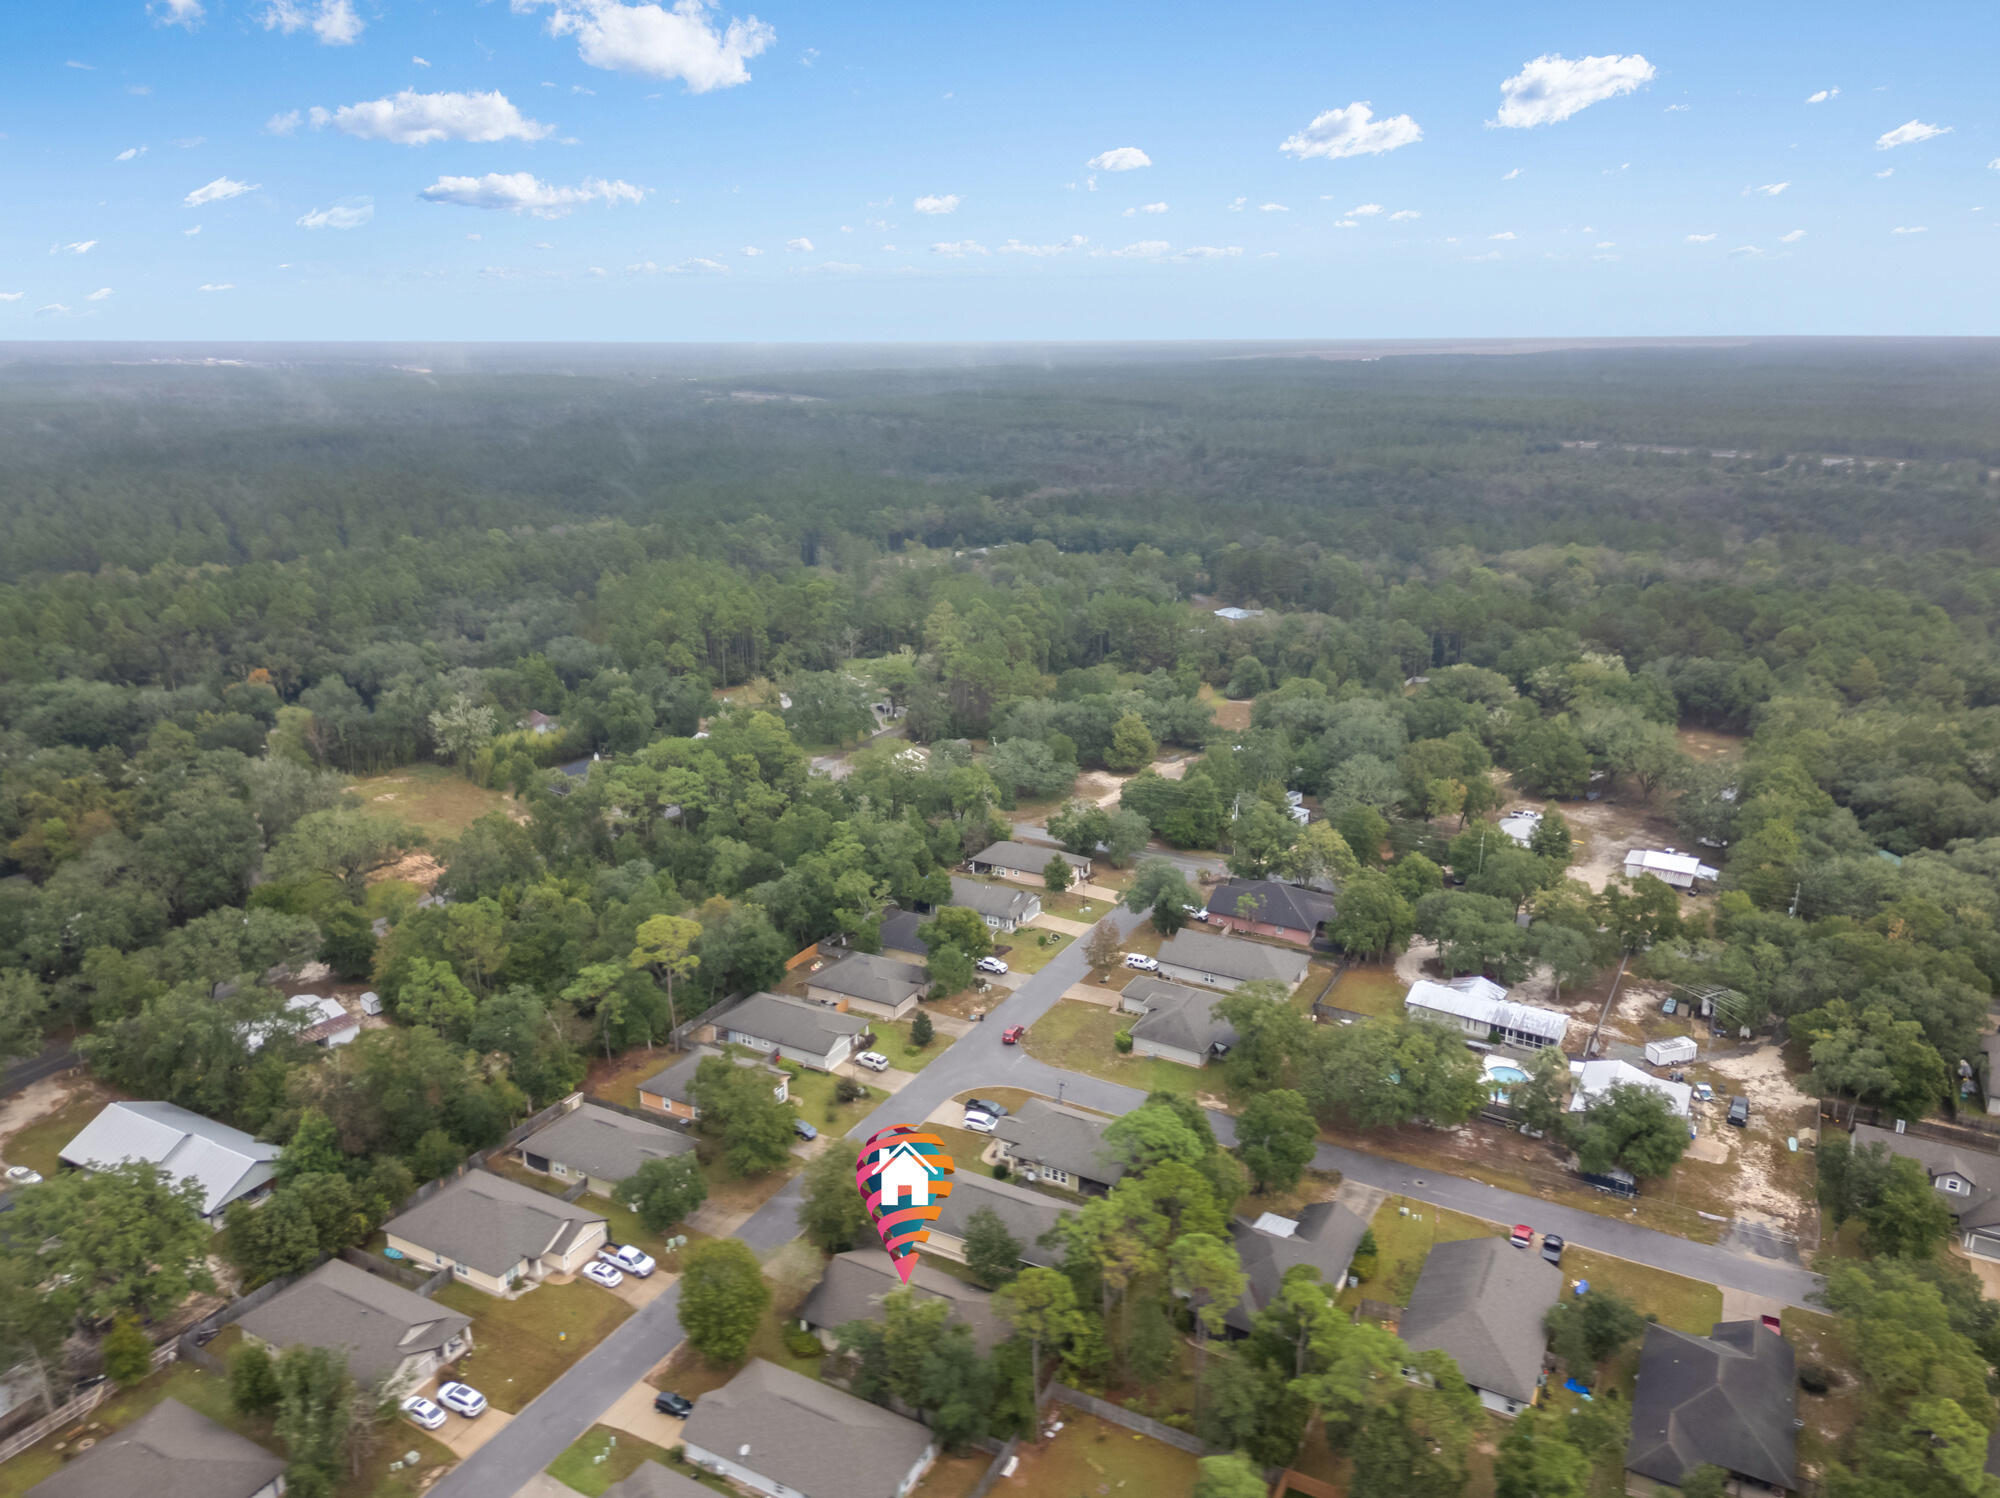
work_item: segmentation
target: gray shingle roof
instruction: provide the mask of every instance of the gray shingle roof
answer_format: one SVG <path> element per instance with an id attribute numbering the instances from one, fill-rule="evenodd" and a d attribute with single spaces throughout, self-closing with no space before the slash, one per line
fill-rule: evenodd
<path id="1" fill-rule="evenodd" d="M 60 1158 L 76 1166 L 102 1169 L 137 1160 L 152 1163 L 171 1179 L 194 1178 L 202 1188 L 204 1215 L 212 1215 L 237 1198 L 257 1190 L 271 1179 L 280 1146 L 261 1143 L 248 1134 L 167 1102 L 115 1102 L 105 1108 L 60 1151 Z"/>
<path id="2" fill-rule="evenodd" d="M 473 1170 L 418 1206 L 387 1222 L 384 1231 L 488 1275 L 503 1275 L 523 1260 L 565 1250 L 584 1226 L 605 1221 L 604 1215 L 561 1201 L 558 1197 L 481 1170 Z"/>
<path id="3" fill-rule="evenodd" d="M 2000 1225 L 2000 1156 L 1870 1125 L 1857 1125 L 1852 1133 L 1852 1147 L 1858 1150 L 1877 1143 L 1886 1147 L 1890 1154 L 1917 1160 L 1934 1182 L 1942 1175 L 1957 1175 L 1972 1188 L 1967 1194 L 1940 1193 L 1959 1224 L 1967 1228 Z"/>
<path id="4" fill-rule="evenodd" d="M 928 975 L 922 966 L 871 954 L 857 952 L 848 955 L 807 979 L 810 986 L 887 1006 L 894 1006 L 927 989 Z"/>
<path id="5" fill-rule="evenodd" d="M 1336 912 L 1334 898 L 1321 892 L 1277 881 L 1234 879 L 1216 888 L 1207 898 L 1207 909 L 1213 914 L 1254 921 L 1311 932 L 1321 923 L 1334 919 Z M 1256 902 L 1255 912 L 1245 916 L 1239 909 L 1239 902 L 1246 897 Z"/>
<path id="6" fill-rule="evenodd" d="M 1165 942 L 1159 952 L 1159 962 L 1241 981 L 1272 979 L 1294 986 L 1301 981 L 1310 959 L 1302 952 L 1243 939 L 1184 929 Z"/>
<path id="7" fill-rule="evenodd" d="M 278 1348 L 300 1345 L 347 1349 L 349 1369 L 359 1383 L 370 1388 L 396 1371 L 404 1358 L 419 1352 L 439 1350 L 471 1325 L 471 1319 L 337 1258 L 326 1263 L 277 1296 L 243 1316 L 238 1323 L 244 1332 Z"/>
<path id="8" fill-rule="evenodd" d="M 654 1461 L 645 1460 L 630 1475 L 605 1490 L 602 1498 L 714 1498 L 713 1490 Z"/>
<path id="9" fill-rule="evenodd" d="M 700 1396 L 682 1431 L 682 1440 L 813 1498 L 894 1498 L 902 1482 L 933 1443 L 929 1431 L 916 1422 L 762 1359 L 752 1359 L 725 1387 Z"/>
<path id="10" fill-rule="evenodd" d="M 1092 865 L 1089 859 L 1051 846 L 1033 845 L 1009 840 L 992 844 L 970 857 L 969 862 L 1003 868 L 1019 873 L 1040 875 L 1052 857 L 1058 857 L 1079 872 L 1088 871 Z"/>
<path id="11" fill-rule="evenodd" d="M 1653 1323 L 1646 1329 L 1632 1402 L 1632 1423 L 1626 1465 L 1633 1472 L 1678 1486 L 1689 1469 L 1708 1463 L 1786 1489 L 1796 1488 L 1795 1359 L 1790 1343 L 1753 1320 L 1716 1323 L 1709 1338 L 1700 1338 Z"/>
<path id="12" fill-rule="evenodd" d="M 1400 1324 L 1400 1336 L 1413 1351 L 1440 1350 L 1452 1356 L 1468 1384 L 1525 1403 L 1534 1397 L 1545 1356 L 1544 1317 L 1562 1293 L 1564 1274 L 1531 1250 L 1516 1249 L 1505 1238 L 1485 1237 L 1438 1244 L 1431 1250 Z"/>
<path id="13" fill-rule="evenodd" d="M 1235 1046 L 1238 1038 L 1232 1026 L 1213 1015 L 1213 1007 L 1223 996 L 1213 991 L 1193 988 L 1150 977 L 1141 977 L 1131 982 L 1121 994 L 1121 1005 L 1145 1005 L 1145 1014 L 1130 1026 L 1134 1038 L 1202 1055 L 1215 1045 Z"/>
<path id="14" fill-rule="evenodd" d="M 966 1236 L 972 1215 L 980 1208 L 989 1208 L 998 1216 L 1010 1235 L 1023 1245 L 1022 1259 L 1033 1265 L 1049 1268 L 1061 1262 L 1061 1251 L 1039 1246 L 1039 1241 L 1067 1211 L 1060 1202 L 1038 1191 L 960 1170 L 954 1177 L 952 1194 L 941 1202 L 935 1231 L 961 1239 Z"/>
<path id="15" fill-rule="evenodd" d="M 1239 1219 L 1232 1222 L 1230 1228 L 1248 1284 L 1242 1301 L 1226 1315 L 1227 1325 L 1248 1333 L 1254 1314 L 1276 1297 L 1287 1271 L 1300 1264 L 1316 1269 L 1330 1291 L 1340 1287 L 1366 1225 L 1356 1214 L 1332 1202 L 1311 1204 L 1298 1212 L 1296 1231 L 1288 1237 L 1270 1233 Z"/>
<path id="16" fill-rule="evenodd" d="M 1036 892 L 1020 887 L 1011 887 L 951 876 L 952 905 L 970 908 L 983 917 L 1018 922 L 1031 918 L 1029 913 L 1038 907 L 1039 897 Z"/>
<path id="17" fill-rule="evenodd" d="M 995 1132 L 1015 1157 L 1110 1185 L 1124 1176 L 1125 1166 L 1113 1159 L 1103 1144 L 1103 1134 L 1111 1119 L 1037 1098 L 1030 1098 L 1013 1114 L 999 1120 Z"/>
<path id="18" fill-rule="evenodd" d="M 828 1007 L 792 997 L 760 992 L 752 995 L 716 1021 L 718 1030 L 742 1033 L 773 1043 L 780 1051 L 823 1056 L 841 1039 L 868 1032 L 870 1022 L 864 1017 L 842 1013 Z"/>
<path id="19" fill-rule="evenodd" d="M 914 953 L 927 958 L 929 951 L 928 945 L 917 934 L 918 928 L 927 918 L 915 912 L 891 909 L 884 912 L 880 925 L 880 938 L 883 948 Z"/>
<path id="20" fill-rule="evenodd" d="M 249 1498 L 285 1471 L 285 1460 L 170 1397 L 130 1424 L 108 1436 L 29 1491 L 33 1498 L 202 1498 Z"/>
<path id="21" fill-rule="evenodd" d="M 842 1253 L 831 1260 L 823 1277 L 799 1308 L 798 1316 L 814 1327 L 834 1330 L 851 1321 L 881 1319 L 883 1297 L 905 1287 L 887 1253 L 876 1247 Z M 951 1320 L 967 1325 L 980 1352 L 985 1353 L 1011 1333 L 992 1308 L 990 1293 L 920 1261 L 908 1284 L 917 1301 L 941 1299 L 951 1304 Z"/>
<path id="22" fill-rule="evenodd" d="M 671 1157 L 694 1151 L 694 1141 L 670 1128 L 621 1113 L 586 1101 L 519 1143 L 519 1148 L 602 1180 L 621 1181 L 634 1174 L 646 1160 Z"/>

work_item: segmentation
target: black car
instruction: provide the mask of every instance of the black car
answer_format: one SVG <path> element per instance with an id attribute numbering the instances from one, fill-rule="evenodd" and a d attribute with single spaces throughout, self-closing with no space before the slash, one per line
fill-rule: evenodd
<path id="1" fill-rule="evenodd" d="M 1560 1266 L 1565 1243 L 1562 1237 L 1552 1234 L 1546 1234 L 1543 1238 L 1540 1251 L 1543 1258 L 1552 1265 Z"/>
<path id="2" fill-rule="evenodd" d="M 1007 1116 L 1009 1110 L 996 1102 L 977 1098 L 966 1100 L 964 1107 L 967 1112 L 978 1112 L 996 1118 Z"/>
<path id="3" fill-rule="evenodd" d="M 656 1412 L 683 1419 L 689 1417 L 693 1412 L 694 1407 L 693 1402 L 678 1394 L 670 1391 L 662 1391 L 655 1396 L 654 1405 Z"/>
<path id="4" fill-rule="evenodd" d="M 1736 1096 L 1731 1099 L 1726 1119 L 1729 1125 L 1741 1128 L 1747 1126 L 1749 1115 L 1749 1104 L 1746 1097 Z"/>

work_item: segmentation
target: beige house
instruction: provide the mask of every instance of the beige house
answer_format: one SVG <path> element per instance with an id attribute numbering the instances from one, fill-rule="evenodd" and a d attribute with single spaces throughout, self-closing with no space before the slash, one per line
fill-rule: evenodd
<path id="1" fill-rule="evenodd" d="M 850 953 L 807 979 L 806 997 L 845 1012 L 852 1012 L 890 1020 L 908 1018 L 928 989 L 929 979 L 925 966 L 865 953 Z"/>
<path id="2" fill-rule="evenodd" d="M 473 1170 L 416 1207 L 389 1221 L 383 1228 L 388 1245 L 422 1268 L 451 1268 L 456 1279 L 490 1294 L 505 1294 L 522 1281 L 537 1282 L 551 1274 L 577 1272 L 609 1238 L 604 1216 L 540 1191 L 481 1170 Z"/>
<path id="3" fill-rule="evenodd" d="M 780 1104 L 789 1101 L 789 1073 L 761 1055 L 731 1055 L 715 1045 L 701 1045 L 639 1085 L 638 1094 L 640 1108 L 686 1122 L 697 1122 L 702 1112 L 692 1096 L 692 1083 L 702 1061 L 710 1057 L 726 1057 L 742 1068 L 761 1068 L 772 1080 L 773 1095 Z"/>
<path id="4" fill-rule="evenodd" d="M 1073 884 L 1090 880 L 1093 868 L 1091 859 L 1052 846 L 1032 845 L 1003 840 L 967 858 L 967 866 L 973 872 L 1038 886 L 1044 885 L 1044 872 L 1051 859 L 1060 859 L 1070 867 Z"/>
<path id="5" fill-rule="evenodd" d="M 277 1352 L 296 1344 L 345 1350 L 350 1372 L 361 1387 L 399 1396 L 418 1386 L 473 1347 L 470 1318 L 336 1258 L 325 1263 L 274 1298 L 246 1314 L 237 1323 L 244 1337 Z"/>
<path id="6" fill-rule="evenodd" d="M 614 1200 L 618 1184 L 635 1174 L 644 1161 L 693 1153 L 695 1147 L 693 1139 L 668 1127 L 586 1101 L 520 1142 L 516 1151 L 526 1167 L 565 1182 L 585 1181 L 587 1190 Z"/>

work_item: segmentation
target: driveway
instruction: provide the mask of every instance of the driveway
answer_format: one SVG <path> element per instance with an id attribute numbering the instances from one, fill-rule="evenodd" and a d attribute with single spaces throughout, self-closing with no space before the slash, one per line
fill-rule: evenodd
<path id="1" fill-rule="evenodd" d="M 490 1405 L 487 1410 L 475 1418 L 467 1419 L 451 1411 L 446 1412 L 446 1424 L 436 1431 L 427 1433 L 462 1459 L 472 1455 L 498 1436 L 515 1417 Z M 412 1391 L 435 1402 L 437 1388 L 443 1379 L 434 1377 Z"/>
<path id="2" fill-rule="evenodd" d="M 653 1402 L 657 1392 L 650 1383 L 642 1380 L 623 1393 L 602 1415 L 599 1422 L 666 1449 L 680 1444 L 683 1420 L 656 1411 Z"/>

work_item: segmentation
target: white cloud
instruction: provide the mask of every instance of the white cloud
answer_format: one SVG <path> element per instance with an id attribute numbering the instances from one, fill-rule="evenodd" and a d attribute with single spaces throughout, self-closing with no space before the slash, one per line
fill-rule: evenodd
<path id="1" fill-rule="evenodd" d="M 307 0 L 270 0 L 260 19 L 267 30 L 277 30 L 287 35 L 309 27 L 322 44 L 335 46 L 353 44 L 360 37 L 364 24 L 355 9 L 352 0 L 319 0 L 315 6 Z"/>
<path id="2" fill-rule="evenodd" d="M 183 231 L 184 236 L 189 237 L 198 236 L 202 231 L 202 226 L 197 224 Z"/>
<path id="3" fill-rule="evenodd" d="M 96 302 L 106 300 L 114 294 L 111 287 L 103 287 L 87 295 L 86 300 Z"/>
<path id="4" fill-rule="evenodd" d="M 754 17 L 732 18 L 718 28 L 707 0 L 677 0 L 669 7 L 654 3 L 624 4 L 616 0 L 512 0 L 515 11 L 530 11 L 544 4 L 553 5 L 547 28 L 551 36 L 575 35 L 580 59 L 590 67 L 683 81 L 689 92 L 698 94 L 747 83 L 752 76 L 745 64 L 776 42 L 776 29 Z"/>
<path id="5" fill-rule="evenodd" d="M 114 159 L 117 162 L 127 162 L 146 154 L 148 147 L 143 146 L 129 148 L 117 154 Z"/>
<path id="6" fill-rule="evenodd" d="M 372 220 L 375 210 L 372 200 L 362 199 L 322 209 L 315 209 L 296 220 L 297 226 L 311 230 L 327 229 L 346 230 L 364 226 Z"/>
<path id="7" fill-rule="evenodd" d="M 1235 212 L 1239 212 L 1244 211 L 1247 204 L 1247 198 L 1238 196 L 1228 206 L 1228 211 Z"/>
<path id="8" fill-rule="evenodd" d="M 1422 130 L 1409 114 L 1375 120 L 1370 102 L 1357 101 L 1342 109 L 1327 110 L 1316 116 L 1305 129 L 1285 139 L 1279 146 L 1280 151 L 1300 160 L 1317 158 L 1340 159 L 1363 155 L 1385 153 L 1423 140 Z"/>
<path id="9" fill-rule="evenodd" d="M 1888 178 L 1894 175 L 1894 167 L 1885 168 L 1874 173 L 1875 178 L 1879 180 Z"/>
<path id="10" fill-rule="evenodd" d="M 808 238 L 800 237 L 786 240 L 786 248 L 794 252 L 811 252 L 814 248 L 812 241 Z"/>
<path id="11" fill-rule="evenodd" d="M 1787 244 L 1795 243 L 1805 237 L 1807 230 L 1797 229 L 1780 236 L 1780 243 Z"/>
<path id="12" fill-rule="evenodd" d="M 1511 181 L 1521 176 L 1523 172 L 1523 168 L 1515 167 L 1506 172 L 1501 179 L 1503 181 Z"/>
<path id="13" fill-rule="evenodd" d="M 21 300 L 25 296 L 24 292 L 17 291 L 15 292 L 0 292 L 0 302 L 13 302 Z"/>
<path id="14" fill-rule="evenodd" d="M 1530 128 L 1561 121 L 1596 103 L 1633 91 L 1655 78 L 1657 69 L 1640 54 L 1593 56 L 1572 60 L 1556 54 L 1545 54 L 1524 65 L 1522 71 L 1501 83 L 1502 104 L 1492 125 L 1508 128 Z"/>
<path id="15" fill-rule="evenodd" d="M 1149 240 L 1135 243 L 1109 252 L 1111 255 L 1122 258 L 1134 258 L 1151 259 L 1163 257 L 1172 251 L 1170 243 L 1162 240 Z"/>
<path id="16" fill-rule="evenodd" d="M 1351 218 L 1344 218 L 1334 222 L 1332 227 L 1339 229 L 1350 229 L 1359 227 L 1359 221 Z"/>
<path id="17" fill-rule="evenodd" d="M 71 243 L 60 247 L 73 254 L 80 255 L 88 254 L 100 241 L 94 239 Z"/>
<path id="18" fill-rule="evenodd" d="M 294 109 L 290 111 L 273 114 L 267 121 L 264 127 L 266 133 L 279 136 L 289 136 L 297 130 L 304 118 L 302 111 Z"/>
<path id="19" fill-rule="evenodd" d="M 313 125 L 322 128 L 330 124 L 342 132 L 363 139 L 418 146 L 444 141 L 487 143 L 509 140 L 536 141 L 548 136 L 555 127 L 527 118 L 498 90 L 485 93 L 443 92 L 426 94 L 406 89 L 393 96 L 346 105 L 333 110 L 315 108 L 310 112 Z"/>
<path id="20" fill-rule="evenodd" d="M 2000 157 L 1997 157 L 1986 165 L 1989 170 L 2000 171 Z"/>
<path id="21" fill-rule="evenodd" d="M 1928 232 L 1927 226 L 1895 226 L 1890 232 L 1896 235 L 1909 235 L 1922 234 Z"/>
<path id="22" fill-rule="evenodd" d="M 88 64 L 77 60 L 72 59 L 65 62 L 65 67 L 76 70 L 85 71 L 96 71 L 95 65 Z"/>
<path id="23" fill-rule="evenodd" d="M 1096 171 L 1123 172 L 1148 167 L 1153 164 L 1151 158 L 1141 148 L 1126 146 L 1105 151 L 1087 161 L 1085 166 Z"/>
<path id="24" fill-rule="evenodd" d="M 222 292 L 234 289 L 234 283 L 205 283 L 196 288 L 202 293 L 213 293 Z"/>
<path id="25" fill-rule="evenodd" d="M 1759 246 L 1746 244 L 1735 247 L 1729 252 L 1732 256 L 1753 257 L 1761 256 L 1765 253 Z"/>
<path id="26" fill-rule="evenodd" d="M 1421 218 L 1421 212 L 1414 210 L 1399 210 L 1390 214 L 1389 222 L 1404 222 L 1411 221 Z"/>
<path id="27" fill-rule="evenodd" d="M 57 315 L 67 315 L 71 310 L 66 304 L 47 304 L 36 309 L 36 315 L 50 314 Z"/>
<path id="28" fill-rule="evenodd" d="M 1282 213 L 1291 211 L 1287 205 L 1273 202 L 1260 205 L 1259 211 L 1266 213 Z"/>
<path id="29" fill-rule="evenodd" d="M 1153 215 L 1162 214 L 1169 211 L 1169 206 L 1165 201 L 1139 205 L 1125 210 L 1122 216 L 1130 218 L 1140 214 Z"/>
<path id="30" fill-rule="evenodd" d="M 1347 216 L 1358 218 L 1378 215 L 1384 212 L 1383 205 L 1372 203 L 1366 203 L 1350 208 L 1347 212 Z"/>
<path id="31" fill-rule="evenodd" d="M 694 257 L 667 265 L 661 266 L 649 261 L 627 266 L 627 272 L 646 274 L 703 274 L 728 273 L 729 266 L 712 258 Z"/>
<path id="32" fill-rule="evenodd" d="M 1025 243 L 1016 239 L 1010 239 L 999 247 L 998 253 L 1022 255 L 1037 258 L 1044 258 L 1069 253 L 1084 248 L 1088 242 L 1084 235 L 1074 235 L 1066 240 L 1047 244 L 1037 244 Z"/>
<path id="33" fill-rule="evenodd" d="M 1744 188 L 1744 195 L 1759 195 L 1767 197 L 1775 197 L 1785 192 L 1790 185 L 1788 181 L 1782 181 L 1771 183 Z"/>
<path id="34" fill-rule="evenodd" d="M 1500 251 L 1495 250 L 1475 255 L 1462 256 L 1461 259 L 1469 263 L 1495 262 L 1504 258 Z"/>
<path id="35" fill-rule="evenodd" d="M 930 247 L 932 253 L 949 258 L 963 258 L 973 255 L 985 256 L 990 252 L 985 247 L 976 241 L 968 239 L 960 241 L 933 243 Z"/>
<path id="36" fill-rule="evenodd" d="M 1689 112 L 1691 106 L 1684 103 L 1676 103 L 1667 105 L 1664 112 Z"/>
<path id="37" fill-rule="evenodd" d="M 912 206 L 916 212 L 928 215 L 946 215 L 954 212 L 961 203 L 961 198 L 955 194 L 921 196 L 915 199 Z"/>
<path id="38" fill-rule="evenodd" d="M 833 261 L 829 261 L 805 269 L 839 273 L 854 273 L 862 271 L 863 267 L 859 264 Z"/>
<path id="39" fill-rule="evenodd" d="M 147 11 L 159 25 L 180 25 L 190 30 L 194 29 L 206 14 L 201 0 L 149 0 Z"/>
<path id="40" fill-rule="evenodd" d="M 259 184 L 249 184 L 223 176 L 190 192 L 184 198 L 184 206 L 199 207 L 216 202 L 225 201 L 258 190 Z"/>
<path id="41" fill-rule="evenodd" d="M 1488 240 L 1499 241 L 1514 241 L 1518 236 L 1512 231 L 1502 231 L 1488 236 Z"/>
<path id="42" fill-rule="evenodd" d="M 740 252 L 747 257 L 757 257 L 764 253 L 761 249 L 755 246 L 744 246 Z"/>
<path id="43" fill-rule="evenodd" d="M 1876 142 L 1876 149 L 1887 150 L 1910 144 L 1923 142 L 1952 132 L 1953 127 L 1929 124 L 1914 119 L 1881 135 Z"/>
<path id="44" fill-rule="evenodd" d="M 1711 242 L 1717 237 L 1713 232 L 1704 234 L 1689 234 L 1684 237 L 1687 243 L 1703 244 Z"/>
<path id="45" fill-rule="evenodd" d="M 481 177 L 443 176 L 419 195 L 427 201 L 475 208 L 527 212 L 542 218 L 560 218 L 578 206 L 598 200 L 613 205 L 625 202 L 638 203 L 648 190 L 620 180 L 586 178 L 580 186 L 566 187 L 542 182 L 526 171 L 510 174 L 488 173 Z"/>
<path id="46" fill-rule="evenodd" d="M 1821 89 L 1808 96 L 1804 102 L 1810 104 L 1817 104 L 1827 102 L 1840 95 L 1841 89 L 1836 86 L 1829 88 Z"/>
<path id="47" fill-rule="evenodd" d="M 1215 246 L 1198 245 L 1188 247 L 1171 257 L 1178 261 L 1205 260 L 1235 257 L 1239 256 L 1244 252 L 1240 246 Z"/>
<path id="48" fill-rule="evenodd" d="M 1615 248 L 1616 241 L 1599 241 L 1595 244 L 1594 248 L 1598 250 L 1606 250 Z"/>
<path id="49" fill-rule="evenodd" d="M 195 136 L 176 139 L 172 143 L 176 148 L 185 149 L 193 149 L 207 142 L 205 136 Z"/>
<path id="50" fill-rule="evenodd" d="M 428 69 L 432 66 L 430 62 L 421 56 L 412 55 L 411 61 L 414 66 L 420 67 Z"/>

